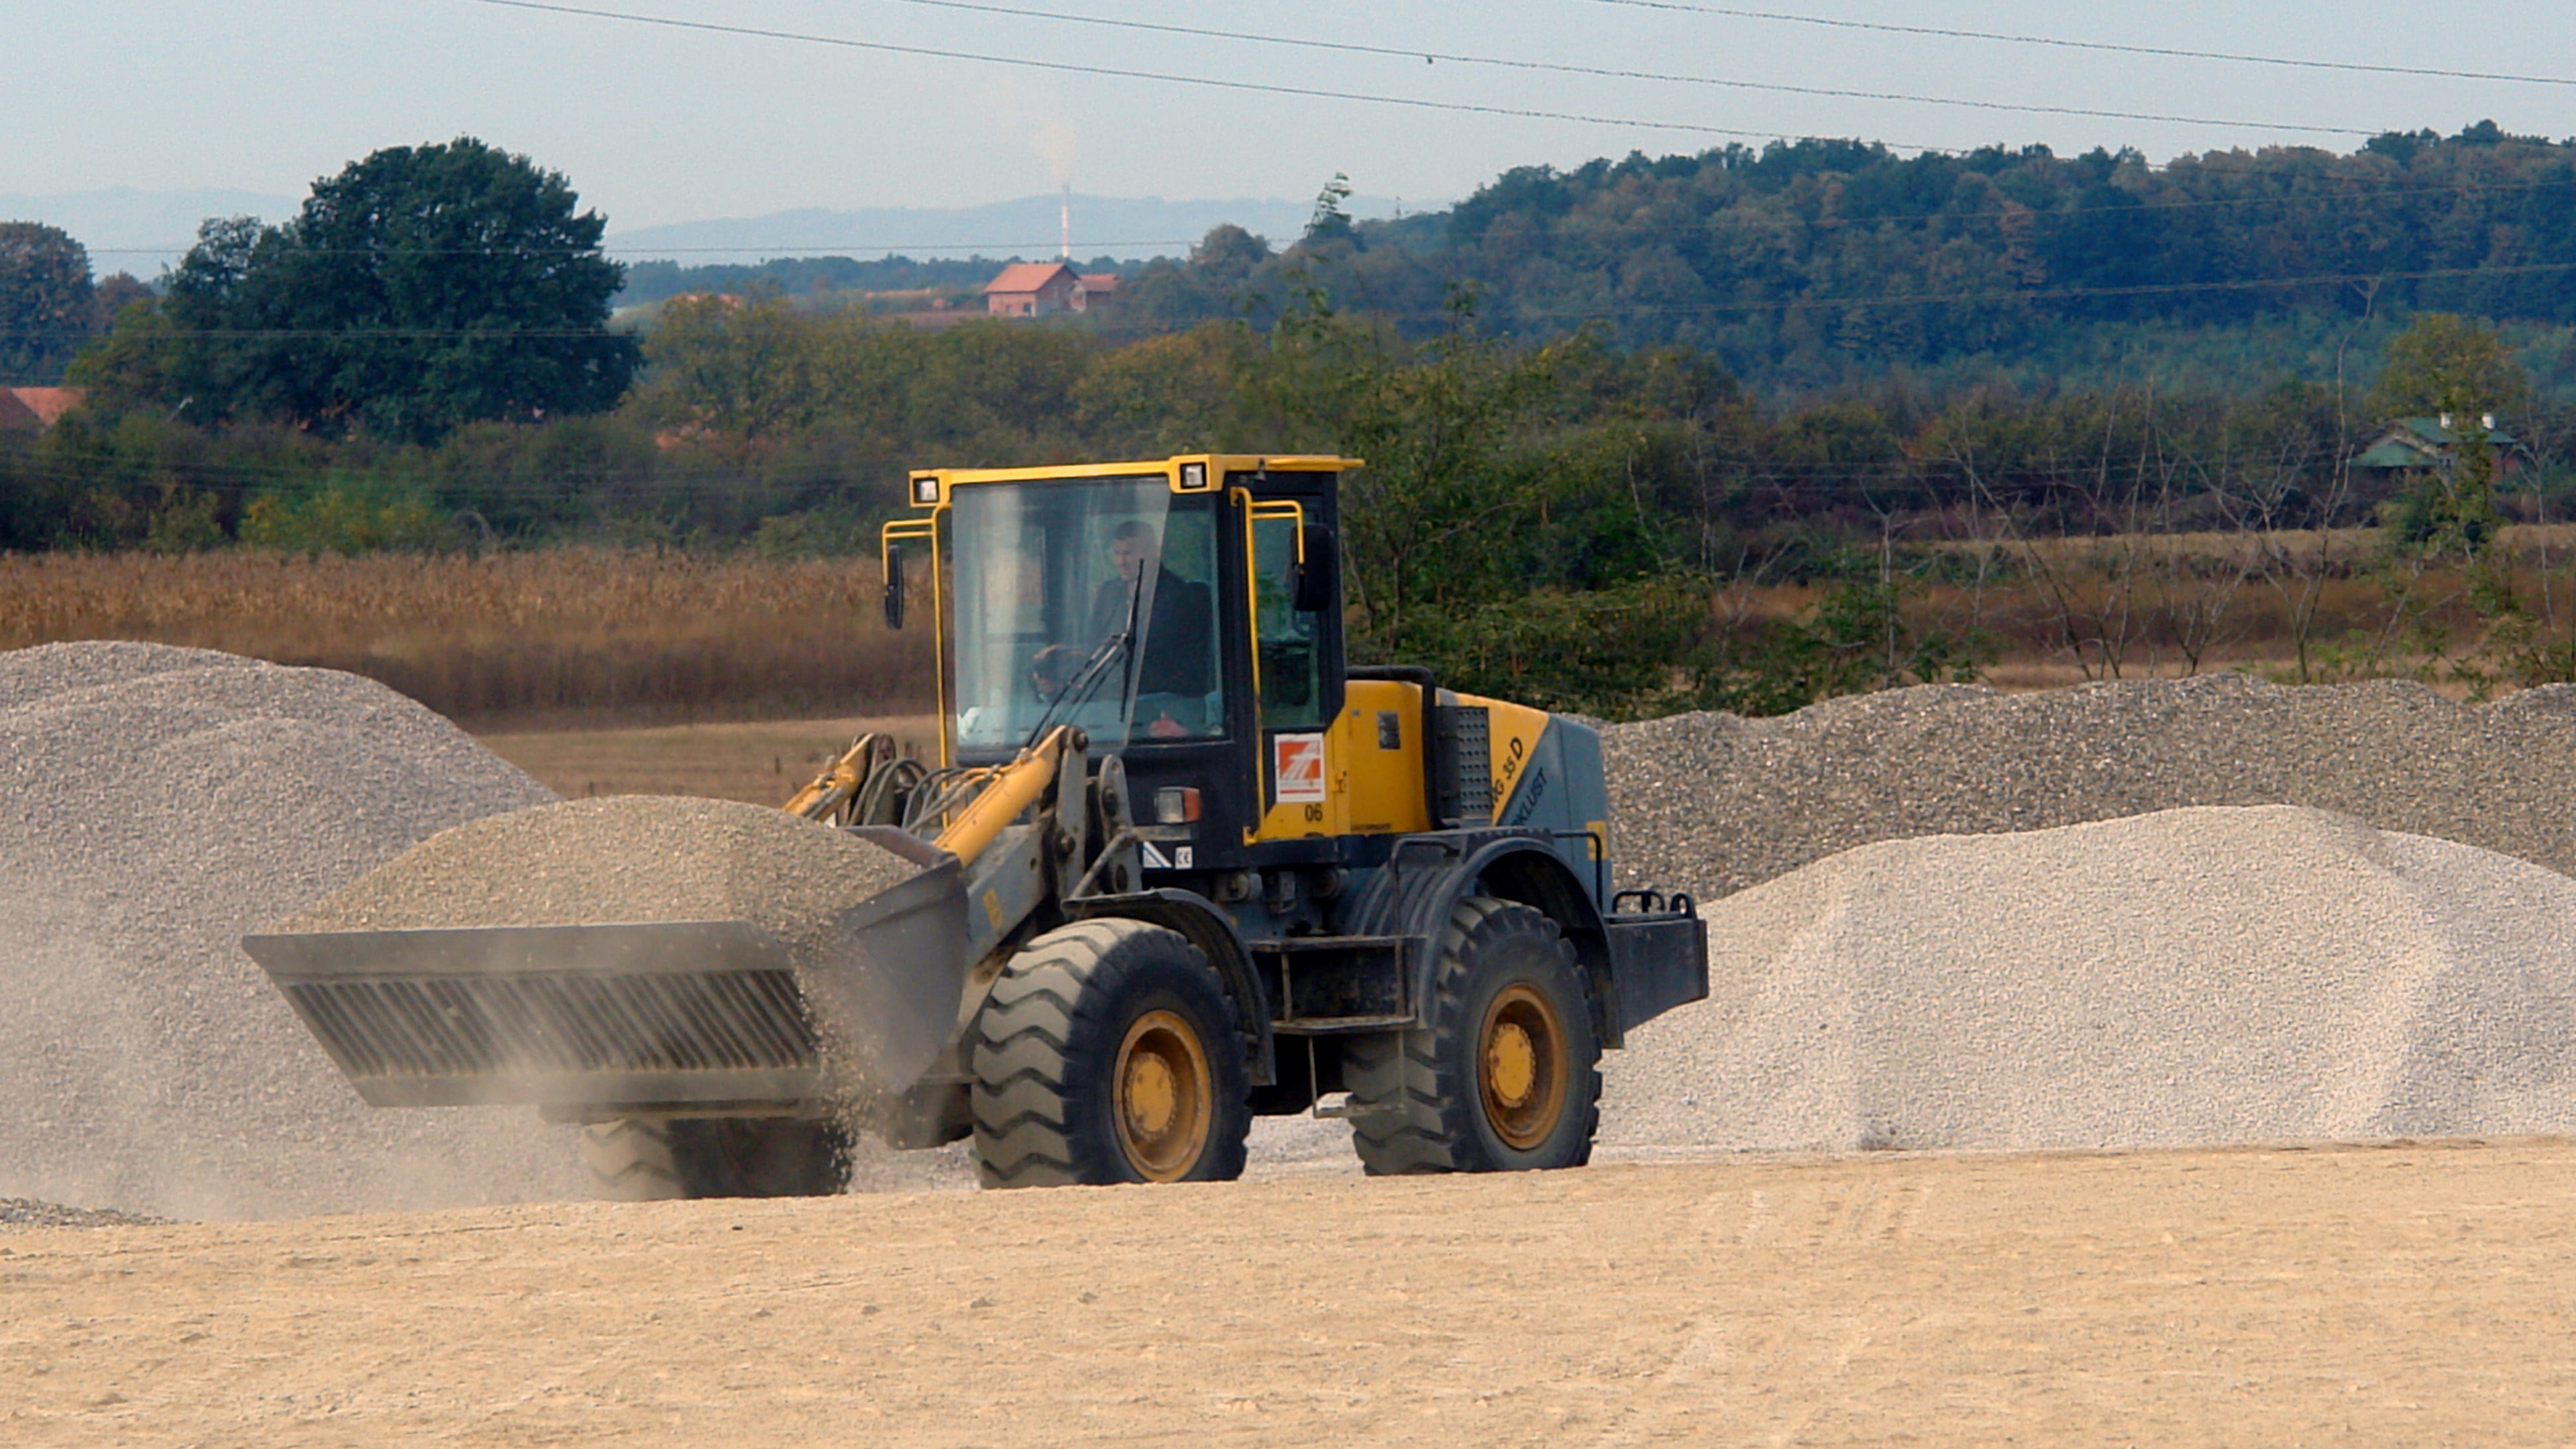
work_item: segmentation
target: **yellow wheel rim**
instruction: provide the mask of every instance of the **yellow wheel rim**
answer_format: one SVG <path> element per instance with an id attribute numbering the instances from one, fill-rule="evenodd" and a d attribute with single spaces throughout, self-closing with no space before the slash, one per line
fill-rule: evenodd
<path id="1" fill-rule="evenodd" d="M 1530 1151 L 1542 1145 L 1554 1130 L 1562 1113 L 1567 1077 L 1566 1036 L 1554 1006 L 1537 989 L 1517 983 L 1499 994 L 1486 1014 L 1478 1040 L 1480 1095 L 1486 1117 L 1498 1137 L 1515 1150 Z"/>
<path id="2" fill-rule="evenodd" d="M 1187 1175 L 1200 1158 L 1212 1125 L 1213 1082 L 1207 1055 L 1193 1026 L 1173 1011 L 1153 1011 L 1139 1018 L 1125 1033 L 1113 1074 L 1115 1097 L 1113 1111 L 1120 1144 L 1131 1166 L 1147 1181 L 1176 1181 Z"/>

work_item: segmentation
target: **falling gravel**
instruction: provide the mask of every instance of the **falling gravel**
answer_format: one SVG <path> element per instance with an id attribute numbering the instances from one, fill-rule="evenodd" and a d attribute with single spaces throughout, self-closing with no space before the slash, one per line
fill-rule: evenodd
<path id="1" fill-rule="evenodd" d="M 915 875 L 921 867 L 852 834 L 771 808 L 698 797 L 623 796 L 548 804 L 448 829 L 271 929 L 285 933 L 741 920 L 763 928 L 784 945 L 825 1043 L 826 1069 L 854 1099 L 875 1083 L 867 1065 L 879 1045 L 868 999 L 855 913 L 884 890 Z M 954 1013 L 945 1005 L 937 1018 L 943 1031 Z"/>
<path id="2" fill-rule="evenodd" d="M 2196 805 L 2301 805 L 2347 814 L 2381 828 L 2469 844 L 2576 875 L 2576 685 L 2527 690 L 2485 707 L 2464 706 L 2410 682 L 2290 688 L 2232 674 L 2181 681 L 2114 682 L 2020 696 L 1967 686 L 1929 686 L 1832 700 L 1775 720 L 1702 713 L 1609 728 L 1604 738 L 1622 883 L 1679 888 L 1712 900 L 1864 843 L 1929 835 L 2025 831 Z"/>
<path id="3" fill-rule="evenodd" d="M 0 1195 L 173 1218 L 268 1216 L 553 1198 L 576 1192 L 571 1134 L 516 1111 L 378 1112 L 363 1105 L 237 943 L 238 938 L 456 823 L 549 800 L 550 793 L 417 703 L 353 674 L 279 667 L 224 654 L 133 643 L 83 643 L 0 652 L 0 942 Z"/>
<path id="4" fill-rule="evenodd" d="M 1893 841 L 1855 849 L 1708 906 L 1712 996 L 1647 1024 L 1605 1062 L 1605 1147 L 1797 1150 L 2102 1148 L 2576 1132 L 2576 879 L 2500 855 L 2311 809 L 2194 808 L 2031 833 Z"/>

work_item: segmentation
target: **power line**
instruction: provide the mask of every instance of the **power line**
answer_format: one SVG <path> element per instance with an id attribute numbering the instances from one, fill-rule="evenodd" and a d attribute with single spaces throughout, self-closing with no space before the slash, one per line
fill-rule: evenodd
<path id="1" fill-rule="evenodd" d="M 1623 305 L 1594 307 L 1514 309 L 1492 315 L 1505 323 L 1521 319 L 1608 319 L 1624 317 L 1929 306 L 2001 305 L 2026 302 L 2294 289 L 2305 287 L 2348 286 L 2399 281 L 2445 280 L 2576 272 L 2576 261 L 2502 266 L 2464 267 L 2364 273 L 2324 273 L 2287 277 L 2089 287 L 2038 288 L 2032 290 L 1821 297 L 1784 297 L 1734 302 Z M 1359 319 L 1438 321 L 1453 315 L 1447 310 L 1377 308 L 1355 303 L 1338 310 Z"/>
<path id="2" fill-rule="evenodd" d="M 2021 291 L 1777 299 L 1729 303 L 1657 304 L 1604 308 L 1515 311 L 1511 316 L 1556 318 L 1694 314 L 1947 305 L 1969 305 L 2290 289 L 2405 281 L 2444 280 L 2576 272 L 2576 261 L 2369 273 L 2328 273 L 2289 277 L 2095 287 L 2044 288 Z M 1447 316 L 1445 312 L 1420 311 L 1397 313 L 1354 308 L 1362 316 L 1430 318 Z"/>
<path id="3" fill-rule="evenodd" d="M 1773 139 L 1778 133 L 1682 122 L 1659 121 L 1256 82 L 880 42 L 547 3 L 542 0 L 466 0 L 475 4 L 695 31 L 838 47 L 850 49 L 1125 79 L 1137 79 L 1213 89 L 1368 103 L 1446 112 L 1744 138 Z M 1943 150 L 1952 148 L 1907 146 L 1917 150 Z"/>
<path id="4" fill-rule="evenodd" d="M 622 488 L 658 495 L 696 496 L 822 485 L 902 487 L 904 468 L 888 462 L 873 480 L 864 467 L 809 463 L 747 472 L 704 472 L 681 462 L 668 472 L 613 471 L 595 474 L 571 488 L 541 479 L 487 473 L 468 481 L 429 483 L 402 477 L 359 484 L 353 491 L 384 493 L 446 491 L 464 497 L 591 497 L 603 490 Z M 138 487 L 154 487 L 166 476 L 195 478 L 249 490 L 264 488 L 316 492 L 335 487 L 349 489 L 344 460 L 319 459 L 308 465 L 205 459 L 139 468 L 117 462 L 93 469 L 75 460 L 22 455 L 14 459 L 0 457 L 0 481 L 13 477 L 82 482 L 119 481 Z"/>
<path id="5" fill-rule="evenodd" d="M 1948 305 L 1995 305 L 2048 301 L 2223 293 L 2394 282 L 2528 276 L 2576 272 L 2576 261 L 2492 266 L 2433 268 L 2402 271 L 2325 273 L 2281 277 L 2000 291 L 1773 298 L 1735 302 L 1624 305 L 1615 307 L 1514 310 L 1513 318 L 1587 318 Z M 601 330 L 400 328 L 396 329 L 222 329 L 174 331 L 154 341 L 168 343 L 190 340 L 308 340 L 427 341 L 463 338 L 492 341 L 630 338 L 636 334 Z M 1444 311 L 1403 311 L 1353 306 L 1354 315 L 1386 319 L 1435 319 L 1449 315 Z M 0 331 L 0 339 L 98 335 L 66 329 Z"/>
<path id="6" fill-rule="evenodd" d="M 1589 0 L 1593 3 L 1643 9 L 1703 14 L 1819 27 L 2186 59 L 2218 61 L 2306 69 L 2576 87 L 2574 78 L 2243 54 L 2069 39 L 2065 38 L 1842 19 L 1663 0 Z"/>
<path id="7" fill-rule="evenodd" d="M 760 244 L 730 246 L 654 247 L 649 261 L 665 255 L 736 253 L 748 251 L 815 252 L 834 250 L 885 251 L 981 251 L 988 248 L 1055 250 L 1061 239 L 1053 237 L 1021 242 L 929 243 L 838 243 L 825 246 L 768 246 Z M 620 243 L 606 241 L 594 248 L 504 247 L 500 246 L 303 249 L 298 255 L 352 254 L 580 256 L 596 252 L 614 257 L 626 249 Z M 154 246 L 84 248 L 92 256 L 185 253 L 197 245 L 194 241 Z M 1082 245 L 1103 248 L 1133 248 L 1195 245 L 1198 238 L 1091 241 Z"/>
<path id="8" fill-rule="evenodd" d="M 1119 29 L 1375 56 L 1542 72 L 1812 96 L 1886 101 L 2018 113 L 2063 115 L 2262 130 L 2365 136 L 2376 133 L 2357 128 L 2221 119 L 2065 106 L 2012 103 L 1690 75 L 1554 62 L 1532 61 L 1334 41 L 1277 36 L 1182 25 L 1115 19 L 981 3 L 974 0 L 893 0 L 909 5 Z"/>
<path id="9" fill-rule="evenodd" d="M 2001 209 L 1799 216 L 1804 225 L 1826 227 L 1870 226 L 1889 222 L 1989 220 L 2026 213 L 2035 219 L 2278 205 L 2343 206 L 2422 196 L 2470 196 L 2576 188 L 2576 176 L 2552 181 L 2459 184 L 2286 192 L 2234 197 L 2145 200 L 2093 206 L 2037 206 L 2014 211 Z M 951 250 L 1047 250 L 1059 245 L 1056 237 L 1030 241 L 939 244 L 915 243 L 845 242 L 797 246 L 764 244 L 655 249 L 640 261 L 658 260 L 665 255 L 764 252 L 766 261 L 857 252 Z M 590 255 L 586 250 L 516 247 L 402 247 L 314 249 L 301 255 Z M 1721 211 L 1712 211 L 1698 221 L 1679 223 L 1635 223 L 1586 219 L 1585 227 L 1626 236 L 1702 231 Z M 1204 238 L 1171 238 L 1088 243 L 1100 247 L 1190 247 Z M 188 251 L 188 245 L 150 248 L 84 248 L 94 256 Z M 2292 174 L 2291 182 L 2313 182 L 2322 178 Z M 620 246 L 606 243 L 596 250 L 613 255 Z M 738 263 L 747 268 L 765 263 Z"/>
<path id="10" fill-rule="evenodd" d="M 91 469 L 74 461 L 25 458 L 0 462 L 0 478 L 151 488 L 167 481 L 257 495 L 309 495 L 334 489 L 399 498 L 444 494 L 440 507 L 471 507 L 480 502 L 597 501 L 620 490 L 676 501 L 745 496 L 784 489 L 898 490 L 903 470 L 889 465 L 870 477 L 867 469 L 812 464 L 769 471 L 703 473 L 681 465 L 672 472 L 606 472 L 570 485 L 531 478 L 489 474 L 428 485 L 398 477 L 376 477 L 351 485 L 344 463 L 325 461 L 306 466 L 196 459 L 139 477 L 126 468 Z M 1895 458 L 1884 463 L 1811 461 L 1752 453 L 1710 453 L 1707 460 L 1732 483 L 1758 494 L 1832 496 L 1854 483 L 1873 483 L 1938 487 L 1958 463 L 1942 458 Z M 2164 460 L 2073 458 L 2053 469 L 2035 461 L 2021 469 L 2023 478 L 2059 471 L 2141 477 L 2177 473 L 2226 473 L 2233 454 L 2184 453 Z"/>

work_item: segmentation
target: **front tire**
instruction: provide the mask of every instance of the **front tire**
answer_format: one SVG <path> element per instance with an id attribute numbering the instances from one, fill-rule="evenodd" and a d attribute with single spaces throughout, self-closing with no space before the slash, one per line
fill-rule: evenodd
<path id="1" fill-rule="evenodd" d="M 631 1201 L 836 1195 L 846 1188 L 849 1172 L 848 1142 L 835 1124 L 780 1117 L 680 1119 L 622 1119 L 584 1127 L 580 1150 L 597 1196 L 608 1200 Z"/>
<path id="2" fill-rule="evenodd" d="M 1353 1038 L 1345 1049 L 1344 1074 L 1350 1093 L 1355 1151 L 1371 1175 L 1552 1169 L 1586 1164 L 1598 1122 L 1599 1048 L 1574 954 L 1554 921 L 1527 905 L 1471 896 L 1459 904 L 1443 937 L 1424 1029 Z"/>
<path id="3" fill-rule="evenodd" d="M 1226 996 L 1201 952 L 1176 932 L 1134 920 L 1106 919 L 1072 924 L 1036 938 L 1011 961 L 978 1016 L 969 1042 L 970 1102 L 982 1181 L 989 1187 L 1230 1180 L 1242 1174 L 1250 1123 L 1246 1066 Z"/>

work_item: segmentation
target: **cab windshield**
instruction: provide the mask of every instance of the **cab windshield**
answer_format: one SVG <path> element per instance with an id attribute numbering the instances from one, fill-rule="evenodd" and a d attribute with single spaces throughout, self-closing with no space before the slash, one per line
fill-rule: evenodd
<path id="1" fill-rule="evenodd" d="M 1018 748 L 1045 724 L 1076 724 L 1102 746 L 1222 737 L 1226 730 L 1216 643 L 1216 538 L 1212 496 L 1174 496 L 1162 474 L 1147 476 L 971 485 L 953 491 L 948 522 L 954 584 L 955 740 L 962 749 Z"/>

